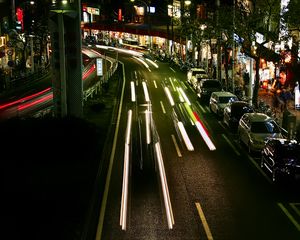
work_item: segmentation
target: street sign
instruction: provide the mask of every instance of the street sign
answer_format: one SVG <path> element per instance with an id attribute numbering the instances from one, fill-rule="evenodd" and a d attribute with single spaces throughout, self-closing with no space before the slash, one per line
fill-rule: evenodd
<path id="1" fill-rule="evenodd" d="M 103 76 L 103 59 L 101 58 L 96 58 L 96 62 L 97 76 Z"/>

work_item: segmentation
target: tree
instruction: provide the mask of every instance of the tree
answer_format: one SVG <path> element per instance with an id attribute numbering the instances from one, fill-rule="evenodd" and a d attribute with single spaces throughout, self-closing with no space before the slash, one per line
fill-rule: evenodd
<path id="1" fill-rule="evenodd" d="M 238 1 L 235 5 L 235 26 L 234 31 L 239 37 L 243 39 L 242 44 L 243 51 L 250 57 L 254 59 L 256 67 L 254 87 L 253 91 L 252 104 L 257 107 L 258 92 L 259 86 L 259 69 L 260 61 L 262 58 L 268 61 L 279 61 L 280 59 L 278 55 L 274 53 L 274 51 L 267 48 L 264 45 L 271 42 L 274 43 L 278 41 L 280 26 L 280 2 L 277 0 L 267 0 L 261 1 L 257 0 L 253 0 L 250 2 Z M 256 34 L 258 33 L 262 34 L 264 38 L 263 41 L 258 41 Z M 248 5 L 245 3 L 251 3 Z"/>
<path id="2" fill-rule="evenodd" d="M 300 0 L 290 0 L 290 1 L 287 7 L 283 11 L 283 16 L 282 14 L 283 22 L 286 24 L 283 24 L 283 29 L 287 34 L 285 39 L 292 38 L 292 45 L 291 49 L 287 49 L 291 51 L 291 59 L 290 63 L 287 63 L 291 70 L 293 77 L 293 82 L 298 81 L 299 81 L 300 77 L 300 60 L 298 54 L 298 52 L 300 41 L 299 33 L 300 29 L 300 20 L 299 16 Z"/>

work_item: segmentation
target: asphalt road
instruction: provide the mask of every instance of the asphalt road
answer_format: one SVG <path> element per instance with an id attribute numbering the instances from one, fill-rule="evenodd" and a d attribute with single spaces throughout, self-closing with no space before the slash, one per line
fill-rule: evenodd
<path id="1" fill-rule="evenodd" d="M 119 131 L 109 188 L 101 239 L 230 239 L 300 239 L 300 202 L 299 187 L 289 182 L 276 185 L 271 182 L 269 175 L 262 171 L 259 166 L 259 155 L 250 156 L 247 152 L 245 147 L 238 143 L 236 134 L 225 127 L 221 120 L 211 113 L 207 105 L 199 102 L 193 90 L 187 85 L 185 74 L 169 67 L 168 63 L 158 63 L 158 69 L 147 62 L 150 70 L 138 61 L 131 57 L 120 54 L 119 59 L 125 64 L 125 92 Z M 120 214 L 122 195 L 123 168 L 127 119 L 129 109 L 133 114 L 130 152 L 128 206 L 126 230 L 122 230 L 120 224 Z M 169 229 L 156 153 L 155 146 L 158 141 L 161 147 L 174 221 L 174 225 Z M 217 150 L 210 150 L 197 129 L 192 123 L 196 119 L 192 113 L 196 113 Z M 192 144 L 193 151 L 189 151 L 178 130 L 178 121 L 182 122 Z M 178 93 L 180 87 L 185 92 L 192 105 L 181 102 Z M 147 124 L 146 115 L 147 109 L 150 113 L 150 143 L 147 143 Z M 131 81 L 135 82 L 136 102 L 131 102 Z M 164 87 L 168 87 L 175 102 L 175 106 L 171 106 Z M 145 101 L 145 90 L 142 82 L 148 89 L 150 101 Z M 174 110 L 178 118 L 174 119 Z"/>

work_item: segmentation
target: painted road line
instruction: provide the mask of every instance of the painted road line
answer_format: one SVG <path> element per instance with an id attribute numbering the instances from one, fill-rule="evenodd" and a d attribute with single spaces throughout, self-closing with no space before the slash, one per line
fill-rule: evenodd
<path id="1" fill-rule="evenodd" d="M 236 148 L 227 137 L 225 134 L 222 134 L 222 136 L 225 140 L 230 146 L 236 154 L 236 155 L 240 156 L 241 154 L 240 153 Z"/>
<path id="2" fill-rule="evenodd" d="M 298 207 L 300 206 L 300 203 L 291 203 L 289 204 L 294 211 L 295 211 L 298 216 L 300 216 L 300 211 Z"/>
<path id="3" fill-rule="evenodd" d="M 203 211 L 201 207 L 200 203 L 196 202 L 195 204 L 199 215 L 205 231 L 206 235 L 208 240 L 213 240 L 213 237 L 210 230 L 209 226 L 207 222 Z"/>
<path id="4" fill-rule="evenodd" d="M 252 163 L 259 171 L 267 180 L 271 185 L 272 183 L 272 181 L 266 174 L 262 169 L 251 156 L 248 155 L 248 158 Z"/>
<path id="5" fill-rule="evenodd" d="M 175 74 L 176 71 L 172 68 L 170 66 L 170 68 Z"/>
<path id="6" fill-rule="evenodd" d="M 203 113 L 206 113 L 206 110 L 202 107 L 198 101 L 196 103 L 199 107 Z"/>
<path id="7" fill-rule="evenodd" d="M 160 103 L 163 113 L 166 114 L 165 108 L 162 101 L 160 101 Z"/>
<path id="8" fill-rule="evenodd" d="M 111 177 L 113 164 L 115 156 L 116 150 L 117 142 L 119 131 L 121 115 L 124 97 L 125 83 L 126 83 L 125 72 L 124 63 L 120 62 L 122 66 L 123 76 L 123 81 L 121 94 L 118 112 L 117 121 L 113 141 L 112 151 L 111 151 L 108 169 L 107 174 L 105 187 L 102 200 L 98 222 L 96 233 L 96 240 L 101 240 L 101 238 L 103 227 L 104 218 L 105 214 L 108 195 Z"/>
<path id="9" fill-rule="evenodd" d="M 179 147 L 176 140 L 175 136 L 172 134 L 171 136 L 174 144 L 175 146 L 175 147 L 178 157 L 182 157 L 182 155 L 180 151 Z"/>
<path id="10" fill-rule="evenodd" d="M 285 214 L 294 225 L 297 229 L 299 232 L 300 230 L 300 225 L 289 212 L 283 205 L 282 203 L 277 203 L 278 205 Z"/>
<path id="11" fill-rule="evenodd" d="M 157 87 L 157 85 L 155 80 L 153 80 L 153 82 L 156 89 Z"/>
<path id="12" fill-rule="evenodd" d="M 226 129 L 226 127 L 223 122 L 224 121 L 218 121 L 218 124 L 224 129 Z"/>

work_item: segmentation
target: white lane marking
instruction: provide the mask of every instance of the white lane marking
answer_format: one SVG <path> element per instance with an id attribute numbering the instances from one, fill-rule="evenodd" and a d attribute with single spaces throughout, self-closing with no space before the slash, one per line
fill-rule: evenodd
<path id="1" fill-rule="evenodd" d="M 166 114 L 165 108 L 162 101 L 160 101 L 160 103 L 163 113 Z"/>
<path id="2" fill-rule="evenodd" d="M 153 82 L 156 89 L 157 87 L 157 85 L 155 80 L 153 80 Z"/>
<path id="3" fill-rule="evenodd" d="M 252 157 L 248 155 L 248 158 L 251 162 L 260 172 L 267 180 L 271 185 L 272 183 L 272 181 L 271 180 L 261 168 Z"/>
<path id="4" fill-rule="evenodd" d="M 182 157 L 182 155 L 180 151 L 179 147 L 176 140 L 175 136 L 172 134 L 171 136 L 174 144 L 175 146 L 175 147 L 178 157 Z"/>
<path id="5" fill-rule="evenodd" d="M 224 129 L 226 129 L 226 127 L 223 122 L 224 121 L 218 121 L 219 125 Z"/>
<path id="6" fill-rule="evenodd" d="M 289 212 L 283 205 L 282 203 L 277 203 L 278 205 L 285 214 L 294 225 L 297 229 L 299 232 L 300 230 L 300 225 Z"/>
<path id="7" fill-rule="evenodd" d="M 203 113 L 206 113 L 206 110 L 201 106 L 199 102 L 196 102 L 196 103 L 199 107 Z"/>
<path id="8" fill-rule="evenodd" d="M 170 66 L 170 68 L 175 74 L 176 71 L 172 68 Z"/>
<path id="9" fill-rule="evenodd" d="M 295 211 L 298 216 L 300 216 L 300 212 L 298 208 L 295 206 L 298 205 L 299 207 L 300 203 L 291 203 L 289 204 L 294 211 Z"/>
<path id="10" fill-rule="evenodd" d="M 240 156 L 241 154 L 239 152 L 227 137 L 225 134 L 222 134 L 222 136 L 225 140 L 230 146 L 236 154 L 236 155 Z"/>
<path id="11" fill-rule="evenodd" d="M 205 217 L 204 213 L 199 202 L 196 202 L 195 204 L 199 215 L 205 231 L 206 235 L 208 240 L 213 240 L 213 237 L 208 224 Z"/>

